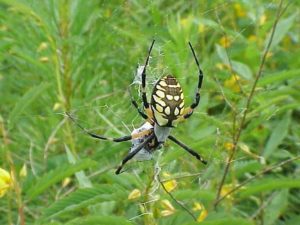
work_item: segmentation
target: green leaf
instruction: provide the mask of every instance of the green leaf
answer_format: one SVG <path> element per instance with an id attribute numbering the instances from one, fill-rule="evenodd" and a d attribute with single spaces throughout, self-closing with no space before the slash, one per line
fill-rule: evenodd
<path id="1" fill-rule="evenodd" d="M 275 178 L 277 179 L 262 179 L 248 186 L 247 185 L 245 189 L 241 189 L 239 193 L 239 196 L 242 198 L 246 198 L 252 195 L 266 191 L 269 191 L 277 189 L 295 188 L 299 188 L 300 186 L 300 181 L 299 179 L 289 178 L 279 178 L 281 179 Z"/>
<path id="2" fill-rule="evenodd" d="M 250 80 L 253 78 L 252 72 L 248 65 L 245 64 L 237 61 L 233 61 L 232 59 L 232 67 L 233 67 L 232 69 L 239 75 L 245 79 Z"/>
<path id="3" fill-rule="evenodd" d="M 87 159 L 79 162 L 73 165 L 67 164 L 68 165 L 63 165 L 45 174 L 40 178 L 37 179 L 36 183 L 33 184 L 26 192 L 26 194 L 28 199 L 32 199 L 34 198 L 45 191 L 51 186 L 56 183 L 62 180 L 66 177 L 73 175 L 76 172 L 84 169 L 89 168 L 95 165 L 94 161 Z"/>
<path id="4" fill-rule="evenodd" d="M 95 188 L 85 188 L 79 189 L 69 195 L 69 196 L 59 200 L 54 203 L 48 208 L 44 212 L 43 218 L 52 218 L 62 214 L 92 205 L 100 202 L 118 200 L 122 198 L 122 193 L 125 193 L 120 186 L 108 185 L 102 185 Z"/>
<path id="5" fill-rule="evenodd" d="M 86 216 L 88 217 L 80 218 L 79 218 L 65 224 L 66 225 L 109 225 L 131 225 L 134 223 L 129 222 L 126 218 L 122 217 L 112 216 Z"/>
<path id="6" fill-rule="evenodd" d="M 284 117 L 275 127 L 271 134 L 270 138 L 269 138 L 263 153 L 263 156 L 267 159 L 277 148 L 279 144 L 280 144 L 287 134 L 291 119 L 290 117 L 290 113 L 287 113 Z"/>
<path id="7" fill-rule="evenodd" d="M 30 106 L 33 101 L 40 97 L 41 93 L 45 91 L 50 85 L 47 83 L 41 83 L 40 85 L 36 86 L 34 86 L 25 93 L 18 101 L 10 114 L 9 119 L 9 127 L 11 128 L 16 123 L 18 118 L 26 109 L 26 108 Z"/>
<path id="8" fill-rule="evenodd" d="M 276 193 L 275 197 L 273 198 L 272 199 L 265 209 L 264 212 L 264 224 L 266 225 L 270 225 L 274 224 L 274 223 L 285 209 L 287 207 L 288 203 L 288 194 L 289 194 L 288 190 L 281 190 L 280 192 Z"/>
<path id="9" fill-rule="evenodd" d="M 277 46 L 287 33 L 292 26 L 295 19 L 296 17 L 297 19 L 298 12 L 295 13 L 289 17 L 285 19 L 279 21 L 274 34 L 273 40 L 271 44 L 270 48 L 272 48 L 275 46 Z M 270 35 L 269 36 L 266 40 L 265 45 L 266 47 L 268 43 Z"/>
<path id="10" fill-rule="evenodd" d="M 216 45 L 216 50 L 219 57 L 225 65 L 232 66 L 232 70 L 245 79 L 250 80 L 252 79 L 252 72 L 250 68 L 245 64 L 241 62 L 232 60 L 229 59 L 225 48 L 217 44 Z"/>
<path id="11" fill-rule="evenodd" d="M 216 50 L 219 57 L 222 61 L 224 64 L 229 65 L 230 63 L 230 59 L 229 59 L 227 54 L 225 48 L 224 48 L 221 46 L 220 45 L 216 44 Z"/>

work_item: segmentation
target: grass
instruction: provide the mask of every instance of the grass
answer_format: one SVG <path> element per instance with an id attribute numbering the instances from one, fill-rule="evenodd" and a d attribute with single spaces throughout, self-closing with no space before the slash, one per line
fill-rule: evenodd
<path id="1" fill-rule="evenodd" d="M 0 75 L 0 167 L 10 172 L 12 179 L 9 190 L 0 198 L 0 224 L 195 224 L 261 224 L 266 225 L 297 224 L 300 204 L 299 181 L 299 104 L 299 3 L 284 1 L 259 1 L 161 1 L 44 1 L 22 0 L 13 1 L 1 0 L 0 5 L 1 66 Z M 130 102 L 129 87 L 140 105 L 139 84 L 133 84 L 137 66 L 143 64 L 152 38 L 156 40 L 149 66 L 147 91 L 149 97 L 153 82 L 163 75 L 174 74 L 183 88 L 187 104 L 192 104 L 197 82 L 197 68 L 188 45 L 189 40 L 194 46 L 204 73 L 204 79 L 200 104 L 191 118 L 174 129 L 173 134 L 198 152 L 209 162 L 206 167 L 177 146 L 167 142 L 162 150 L 154 154 L 155 160 L 144 162 L 130 162 L 125 168 L 126 172 L 116 177 L 114 171 L 130 147 L 130 143 L 114 143 L 90 139 L 63 115 L 67 111 L 72 112 L 78 122 L 90 130 L 108 136 L 118 137 L 129 133 L 143 122 Z M 161 172 L 157 178 L 157 168 Z"/>

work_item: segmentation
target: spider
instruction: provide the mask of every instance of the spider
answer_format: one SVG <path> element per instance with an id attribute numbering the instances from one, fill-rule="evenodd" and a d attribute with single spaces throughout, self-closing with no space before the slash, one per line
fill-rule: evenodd
<path id="1" fill-rule="evenodd" d="M 149 103 L 147 99 L 146 88 L 146 71 L 151 53 L 155 40 L 153 40 L 148 52 L 148 53 L 142 72 L 142 84 L 141 89 L 142 95 L 142 99 L 144 110 L 141 110 L 138 106 L 137 102 L 131 97 L 131 101 L 138 112 L 146 121 L 140 128 L 136 129 L 129 135 L 117 138 L 112 138 L 92 133 L 76 122 L 74 118 L 68 113 L 65 114 L 81 129 L 90 136 L 97 139 L 119 142 L 132 141 L 132 146 L 127 156 L 123 159 L 121 164 L 117 169 L 115 173 L 120 174 L 123 167 L 127 162 L 139 153 L 140 156 L 142 152 L 145 158 L 151 158 L 151 153 L 160 148 L 166 141 L 168 139 L 181 147 L 204 164 L 208 163 L 196 152 L 170 134 L 172 128 L 176 127 L 178 123 L 189 118 L 193 113 L 194 110 L 198 105 L 200 101 L 200 91 L 203 79 L 203 73 L 191 43 L 189 41 L 189 45 L 198 68 L 198 82 L 194 102 L 187 108 L 184 107 L 184 95 L 180 85 L 174 76 L 170 75 L 165 76 L 158 80 L 154 86 L 151 96 L 151 102 Z"/>

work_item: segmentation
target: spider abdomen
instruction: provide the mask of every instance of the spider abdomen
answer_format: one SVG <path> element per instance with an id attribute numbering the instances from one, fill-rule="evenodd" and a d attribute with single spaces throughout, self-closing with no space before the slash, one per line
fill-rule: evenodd
<path id="1" fill-rule="evenodd" d="M 171 75 L 168 75 L 158 80 L 154 87 L 152 94 L 151 102 L 151 106 L 155 120 L 159 126 L 166 126 L 171 127 L 175 125 L 173 122 L 177 120 L 183 114 L 184 106 L 184 97 L 182 89 L 176 78 Z"/>

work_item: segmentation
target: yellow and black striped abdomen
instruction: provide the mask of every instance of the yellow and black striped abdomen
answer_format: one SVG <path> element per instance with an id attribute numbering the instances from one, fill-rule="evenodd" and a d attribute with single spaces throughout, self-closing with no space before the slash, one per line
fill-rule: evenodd
<path id="1" fill-rule="evenodd" d="M 151 106 L 155 120 L 159 126 L 168 126 L 170 127 L 175 125 L 175 121 L 183 114 L 184 106 L 184 97 L 182 89 L 175 77 L 169 75 L 160 79 L 155 85 L 152 94 L 151 102 Z"/>

